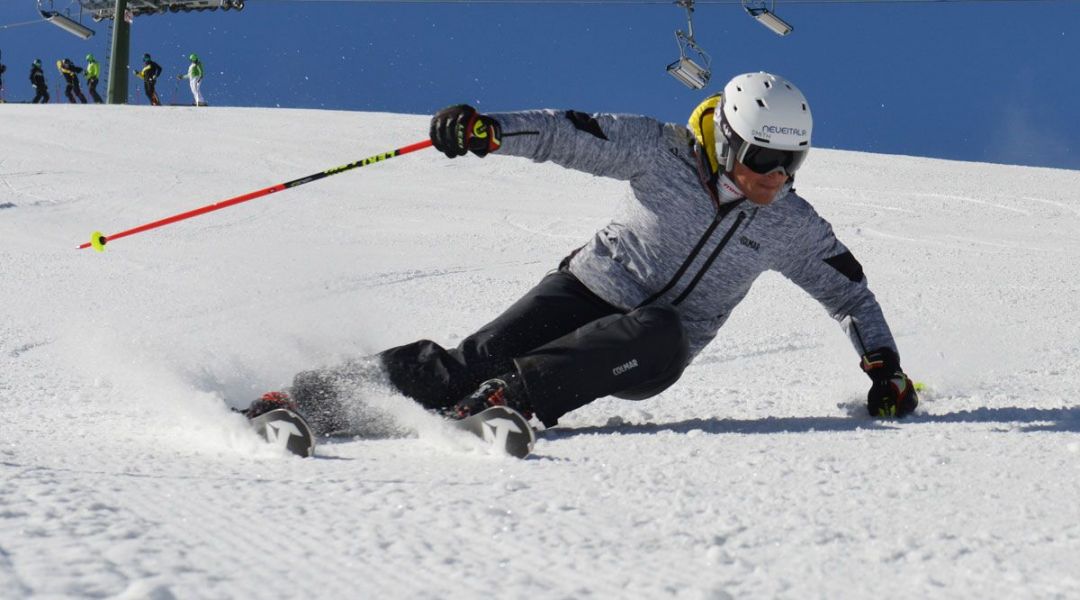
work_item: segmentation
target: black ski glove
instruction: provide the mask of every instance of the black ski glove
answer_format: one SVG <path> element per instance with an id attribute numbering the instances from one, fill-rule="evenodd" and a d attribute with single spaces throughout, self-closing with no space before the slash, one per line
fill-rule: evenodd
<path id="1" fill-rule="evenodd" d="M 498 150 L 501 145 L 501 129 L 497 121 L 487 116 L 479 114 L 473 107 L 466 105 L 455 105 L 441 110 L 434 115 L 431 122 L 430 137 L 434 147 L 451 159 L 471 152 L 480 157 L 484 157 L 489 153 Z"/>
<path id="2" fill-rule="evenodd" d="M 883 348 L 866 353 L 862 358 L 861 366 L 873 382 L 868 394 L 867 405 L 869 414 L 874 417 L 903 417 L 913 412 L 918 404 L 918 398 L 912 380 L 900 369 L 899 358 L 891 348 Z"/>

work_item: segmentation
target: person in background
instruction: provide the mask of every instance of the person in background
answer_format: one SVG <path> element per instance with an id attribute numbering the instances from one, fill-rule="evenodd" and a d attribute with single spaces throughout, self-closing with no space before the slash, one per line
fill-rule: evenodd
<path id="1" fill-rule="evenodd" d="M 3 80 L 3 75 L 6 70 L 6 66 L 0 62 L 0 103 L 4 103 L 3 91 L 4 93 Z"/>
<path id="2" fill-rule="evenodd" d="M 100 68 L 99 64 L 92 54 L 86 54 L 87 65 L 85 71 L 88 90 L 95 103 L 104 103 L 96 88 L 99 82 Z"/>
<path id="3" fill-rule="evenodd" d="M 50 98 L 46 81 L 42 68 L 42 64 L 40 59 L 36 59 L 32 64 L 31 72 L 29 77 L 31 82 L 35 89 L 36 94 L 31 103 L 48 103 Z"/>
<path id="4" fill-rule="evenodd" d="M 66 83 L 65 94 L 70 103 L 76 103 L 76 96 L 81 103 L 85 104 L 87 101 L 81 90 L 79 79 L 79 74 L 83 70 L 77 66 L 68 58 L 57 61 L 57 68 L 64 77 Z"/>
<path id="5" fill-rule="evenodd" d="M 188 56 L 190 63 L 187 74 L 178 75 L 177 79 L 188 79 L 193 96 L 195 106 L 207 106 L 207 105 L 201 93 L 201 83 L 203 78 L 204 72 L 203 66 L 198 56 L 193 53 Z"/>
<path id="6" fill-rule="evenodd" d="M 161 103 L 156 93 L 156 82 L 162 71 L 161 66 L 152 60 L 150 54 L 146 53 L 143 57 L 144 67 L 140 70 L 133 71 L 135 75 L 143 79 L 145 92 L 150 103 L 155 106 L 160 106 Z"/>

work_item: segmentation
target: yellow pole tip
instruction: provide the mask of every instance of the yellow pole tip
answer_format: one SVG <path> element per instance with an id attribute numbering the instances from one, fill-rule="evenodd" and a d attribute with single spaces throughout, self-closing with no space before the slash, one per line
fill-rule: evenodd
<path id="1" fill-rule="evenodd" d="M 96 231 L 91 234 L 91 246 L 95 251 L 100 252 L 105 252 L 105 245 L 107 241 L 105 235 L 98 231 Z"/>

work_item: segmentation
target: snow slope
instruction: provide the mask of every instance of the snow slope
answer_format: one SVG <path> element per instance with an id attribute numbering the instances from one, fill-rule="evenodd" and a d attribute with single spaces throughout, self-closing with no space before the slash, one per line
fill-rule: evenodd
<path id="1" fill-rule="evenodd" d="M 414 434 L 407 438 L 325 440 L 314 459 L 289 458 L 261 444 L 227 408 L 289 383 L 293 372 L 425 337 L 450 345 L 499 312 L 599 227 L 629 192 L 624 184 L 512 158 L 448 160 L 432 150 L 419 152 L 113 243 L 105 254 L 74 250 L 96 228 L 108 233 L 425 139 L 425 116 L 282 110 L 3 105 L 0 119 L 0 597 L 237 598 L 598 598 L 1079 597 L 1080 591 L 1080 201 L 1080 172 L 814 150 L 798 185 L 861 260 L 898 339 L 907 372 L 929 386 L 918 415 L 901 423 L 869 420 L 862 405 L 868 383 L 839 327 L 813 301 L 780 276 L 763 276 L 713 344 L 668 393 L 641 403 L 601 399 L 540 436 L 535 457 L 525 461 L 487 455 L 402 398 L 382 391 L 367 397 Z"/>

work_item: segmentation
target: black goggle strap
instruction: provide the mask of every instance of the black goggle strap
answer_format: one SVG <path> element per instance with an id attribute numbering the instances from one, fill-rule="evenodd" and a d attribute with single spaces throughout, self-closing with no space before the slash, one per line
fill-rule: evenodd
<path id="1" fill-rule="evenodd" d="M 716 142 L 716 147 L 717 159 L 724 172 L 732 172 L 740 150 L 745 145 L 743 139 L 734 130 L 730 125 L 723 109 L 724 103 L 722 98 L 720 103 L 716 108 L 721 116 L 720 123 L 720 131 L 714 131 L 714 135 Z"/>

